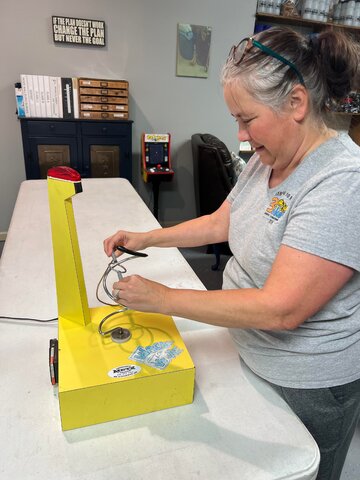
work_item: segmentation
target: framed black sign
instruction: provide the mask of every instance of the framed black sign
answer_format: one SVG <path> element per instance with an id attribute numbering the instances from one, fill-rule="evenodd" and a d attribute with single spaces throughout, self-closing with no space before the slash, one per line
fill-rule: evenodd
<path id="1" fill-rule="evenodd" d="M 105 22 L 101 20 L 95 20 L 56 16 L 52 16 L 52 23 L 53 39 L 55 43 L 64 43 L 89 46 L 102 47 L 106 45 L 105 28 Z"/>

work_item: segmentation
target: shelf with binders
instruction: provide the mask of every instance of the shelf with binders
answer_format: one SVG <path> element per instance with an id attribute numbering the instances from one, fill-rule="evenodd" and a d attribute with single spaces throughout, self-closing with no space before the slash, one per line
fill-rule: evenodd
<path id="1" fill-rule="evenodd" d="M 109 80 L 77 77 L 56 77 L 45 75 L 20 74 L 21 82 L 15 82 L 15 93 L 17 105 L 17 114 L 19 118 L 45 118 L 107 120 L 129 120 L 129 83 L 125 80 Z"/>

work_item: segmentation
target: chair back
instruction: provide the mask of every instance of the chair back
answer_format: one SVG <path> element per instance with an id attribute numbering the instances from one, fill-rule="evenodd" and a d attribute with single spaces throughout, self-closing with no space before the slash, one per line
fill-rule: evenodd
<path id="1" fill-rule="evenodd" d="M 226 146 L 223 142 L 213 135 L 209 134 L 200 134 L 198 133 L 191 136 L 193 158 L 195 198 L 196 202 L 197 216 L 211 214 L 223 203 L 236 181 L 236 176 L 233 167 L 231 155 Z"/>

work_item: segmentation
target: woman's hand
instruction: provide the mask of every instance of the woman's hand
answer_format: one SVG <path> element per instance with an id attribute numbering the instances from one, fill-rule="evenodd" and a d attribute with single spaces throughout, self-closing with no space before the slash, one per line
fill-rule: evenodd
<path id="1" fill-rule="evenodd" d="M 146 233 L 137 233 L 125 231 L 120 230 L 113 235 L 104 240 L 103 244 L 105 253 L 110 257 L 115 250 L 118 245 L 126 247 L 127 249 L 135 251 L 142 250 L 149 246 L 146 241 Z M 117 255 L 120 255 L 121 253 L 117 251 Z"/>
<path id="2" fill-rule="evenodd" d="M 124 279 L 113 284 L 113 295 L 117 300 L 117 302 L 131 309 L 147 312 L 158 313 L 166 313 L 166 299 L 169 288 L 161 284 L 144 278 L 138 275 L 131 275 L 124 278 Z"/>

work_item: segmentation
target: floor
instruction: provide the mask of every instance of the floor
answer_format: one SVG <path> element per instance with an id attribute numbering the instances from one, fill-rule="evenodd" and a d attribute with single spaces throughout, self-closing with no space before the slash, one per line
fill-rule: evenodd
<path id="1" fill-rule="evenodd" d="M 206 254 L 206 247 L 199 247 L 195 248 L 181 248 L 180 251 L 205 286 L 209 290 L 222 289 L 222 281 L 223 271 L 227 262 L 230 257 L 226 255 L 221 255 L 219 269 L 213 271 L 211 267 L 215 264 L 215 254 Z"/>
<path id="2" fill-rule="evenodd" d="M 202 248 L 194 248 L 190 249 L 179 249 L 192 268 L 205 286 L 209 290 L 221 289 L 222 281 L 222 273 L 227 261 L 230 257 L 226 255 L 222 255 L 221 258 L 219 270 L 213 271 L 210 267 L 215 263 L 215 259 L 214 255 L 206 253 L 206 249 Z M 340 480 L 360 480 L 360 422 L 352 441 Z M 0 242 L 0 256 L 3 249 L 4 242 Z"/>

